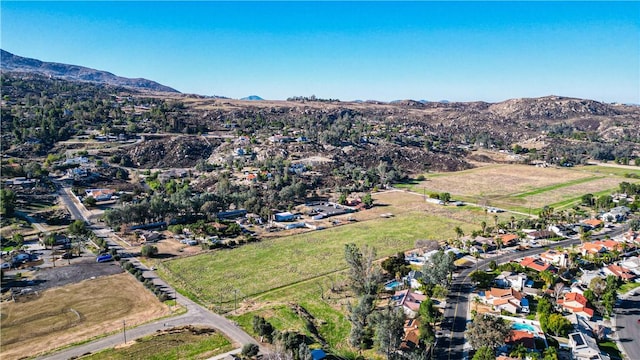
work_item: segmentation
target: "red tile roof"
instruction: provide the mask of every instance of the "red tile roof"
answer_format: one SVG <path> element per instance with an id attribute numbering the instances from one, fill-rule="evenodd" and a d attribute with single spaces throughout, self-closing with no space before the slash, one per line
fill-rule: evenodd
<path id="1" fill-rule="evenodd" d="M 527 267 L 540 272 L 545 270 L 549 270 L 552 266 L 550 264 L 546 263 L 540 259 L 531 257 L 525 257 L 520 263 L 521 266 Z"/>
<path id="2" fill-rule="evenodd" d="M 607 269 L 613 273 L 616 276 L 624 280 L 631 280 L 635 278 L 636 277 L 634 273 L 624 267 L 612 264 L 607 267 Z"/>
<path id="3" fill-rule="evenodd" d="M 516 330 L 511 330 L 510 334 L 505 341 L 506 344 L 515 345 L 521 343 L 526 347 L 530 349 L 535 349 L 535 344 L 534 335 L 526 331 Z"/>

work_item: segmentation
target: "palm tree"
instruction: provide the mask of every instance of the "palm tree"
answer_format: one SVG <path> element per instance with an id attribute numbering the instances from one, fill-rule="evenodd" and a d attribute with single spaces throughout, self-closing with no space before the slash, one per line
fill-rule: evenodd
<path id="1" fill-rule="evenodd" d="M 495 240 L 496 245 L 498 250 L 499 250 L 503 247 L 504 243 L 502 239 L 503 238 L 497 237 Z"/>
<path id="2" fill-rule="evenodd" d="M 487 225 L 486 221 L 481 221 L 481 227 L 483 235 L 485 234 L 486 229 Z"/>
<path id="3" fill-rule="evenodd" d="M 519 359 L 524 359 L 526 358 L 528 353 L 528 349 L 521 343 L 519 343 L 509 354 L 509 356 L 518 358 Z"/>
<path id="4" fill-rule="evenodd" d="M 540 279 L 544 281 L 547 289 L 548 287 L 554 283 L 555 278 L 553 274 L 549 271 L 547 270 L 545 270 L 539 273 L 539 275 Z"/>
<path id="5" fill-rule="evenodd" d="M 464 234 L 463 230 L 458 226 L 457 225 L 454 229 L 454 230 L 456 234 L 457 239 L 461 239 L 460 238 L 465 235 Z"/>

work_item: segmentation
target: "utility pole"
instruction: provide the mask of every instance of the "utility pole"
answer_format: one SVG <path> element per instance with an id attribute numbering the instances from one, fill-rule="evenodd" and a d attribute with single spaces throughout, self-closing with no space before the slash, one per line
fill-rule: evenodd
<path id="1" fill-rule="evenodd" d="M 123 320 L 123 330 L 124 344 L 128 343 L 127 342 L 126 337 L 126 320 Z"/>

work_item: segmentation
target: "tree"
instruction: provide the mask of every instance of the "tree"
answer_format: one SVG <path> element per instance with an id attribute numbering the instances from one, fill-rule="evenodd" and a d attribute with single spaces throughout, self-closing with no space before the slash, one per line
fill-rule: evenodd
<path id="1" fill-rule="evenodd" d="M 12 216 L 14 212 L 16 204 L 16 194 L 11 190 L 2 188 L 4 189 L 0 189 L 0 215 L 8 216 Z"/>
<path id="2" fill-rule="evenodd" d="M 156 256 L 158 253 L 158 249 L 156 246 L 150 245 L 146 244 L 148 245 L 144 245 L 141 250 L 141 255 L 148 258 Z"/>
<path id="3" fill-rule="evenodd" d="M 46 248 L 46 246 L 51 247 L 52 249 L 55 244 L 55 234 L 51 233 L 45 235 L 43 242 Z"/>
<path id="4" fill-rule="evenodd" d="M 589 284 L 588 288 L 593 291 L 594 295 L 599 298 L 603 295 L 606 290 L 607 286 L 606 280 L 600 277 L 594 277 Z"/>
<path id="5" fill-rule="evenodd" d="M 362 202 L 365 206 L 365 207 L 369 208 L 373 206 L 374 201 L 370 193 L 368 193 L 362 197 Z"/>
<path id="6" fill-rule="evenodd" d="M 422 269 L 424 283 L 438 284 L 444 286 L 448 286 L 449 280 L 449 274 L 455 270 L 454 259 L 454 255 L 451 253 L 446 253 L 442 250 L 439 250 L 428 259 Z"/>
<path id="7" fill-rule="evenodd" d="M 251 358 L 255 356 L 259 353 L 259 347 L 257 344 L 251 343 L 247 343 L 242 347 L 241 354 L 243 358 Z"/>
<path id="8" fill-rule="evenodd" d="M 547 348 L 546 348 L 543 353 L 543 360 L 559 360 L 558 354 L 556 348 L 551 346 Z"/>
<path id="9" fill-rule="evenodd" d="M 84 221 L 80 220 L 75 220 L 74 222 L 69 225 L 68 232 L 73 235 L 81 235 L 86 233 L 87 231 L 86 223 Z"/>
<path id="10" fill-rule="evenodd" d="M 359 301 L 355 306 L 350 303 L 346 304 L 349 311 L 348 319 L 352 325 L 349 340 L 351 345 L 360 349 L 365 349 L 370 347 L 372 342 L 372 335 L 369 326 L 369 315 L 373 312 L 374 306 L 373 304 L 375 296 L 366 294 L 360 297 Z"/>
<path id="11" fill-rule="evenodd" d="M 260 341 L 267 340 L 265 341 L 272 344 L 273 338 L 274 328 L 271 323 L 267 321 L 262 317 L 254 315 L 252 321 L 253 329 L 260 337 Z"/>
<path id="12" fill-rule="evenodd" d="M 555 313 L 550 315 L 549 316 L 547 326 L 548 331 L 552 333 L 557 336 L 566 337 L 573 328 L 571 322 L 566 318 L 560 314 Z"/>
<path id="13" fill-rule="evenodd" d="M 87 207 L 92 207 L 96 206 L 97 202 L 97 201 L 94 197 L 88 196 L 90 197 L 85 197 L 82 201 L 86 208 Z"/>
<path id="14" fill-rule="evenodd" d="M 15 247 L 20 248 L 21 248 L 24 242 L 24 237 L 22 234 L 18 233 L 14 233 L 12 237 L 12 241 L 15 245 Z"/>
<path id="15" fill-rule="evenodd" d="M 540 279 L 544 281 L 545 283 L 546 288 L 550 287 L 555 281 L 555 276 L 549 270 L 545 270 L 539 273 L 539 275 Z"/>
<path id="16" fill-rule="evenodd" d="M 352 289 L 357 296 L 368 295 L 372 295 L 376 294 L 379 283 L 381 280 L 381 274 L 378 267 L 373 265 L 376 258 L 376 253 L 375 249 L 364 245 L 362 251 L 354 244 L 350 243 L 345 245 L 345 259 L 349 268 L 349 281 Z"/>
<path id="17" fill-rule="evenodd" d="M 442 320 L 442 314 L 435 306 L 431 298 L 427 297 L 425 300 L 420 303 L 419 312 L 420 319 L 422 323 L 427 323 L 433 326 L 438 322 Z"/>
<path id="18" fill-rule="evenodd" d="M 477 314 L 469 325 L 467 330 L 465 333 L 465 337 L 469 340 L 471 345 L 474 349 L 478 349 L 483 346 L 487 346 L 493 349 L 503 345 L 511 330 L 509 324 L 501 318 L 489 315 Z"/>
<path id="19" fill-rule="evenodd" d="M 517 345 L 509 354 L 510 357 L 514 357 L 518 359 L 523 359 L 527 358 L 528 350 L 522 343 L 518 343 Z"/>
<path id="20" fill-rule="evenodd" d="M 476 352 L 473 357 L 472 360 L 495 360 L 496 358 L 494 349 L 488 346 L 481 346 Z"/>
<path id="21" fill-rule="evenodd" d="M 391 359 L 391 354 L 394 354 L 399 347 L 404 333 L 404 319 L 405 317 L 402 308 L 398 307 L 387 306 L 386 308 L 374 314 L 373 319 L 375 330 L 374 335 L 375 343 L 378 347 L 379 352 L 387 355 L 387 359 Z"/>
<path id="22" fill-rule="evenodd" d="M 400 252 L 393 256 L 386 259 L 381 263 L 381 267 L 388 273 L 394 276 L 398 274 L 402 277 L 407 275 L 411 270 L 408 263 L 405 259 L 404 252 Z"/>
<path id="23" fill-rule="evenodd" d="M 456 234 L 456 238 L 459 239 L 464 236 L 464 233 L 462 229 L 458 226 L 457 225 L 454 229 L 454 230 Z"/>
<path id="24" fill-rule="evenodd" d="M 444 203 L 448 203 L 449 202 L 451 198 L 451 194 L 447 192 L 444 192 L 440 194 L 439 199 L 443 201 Z"/>

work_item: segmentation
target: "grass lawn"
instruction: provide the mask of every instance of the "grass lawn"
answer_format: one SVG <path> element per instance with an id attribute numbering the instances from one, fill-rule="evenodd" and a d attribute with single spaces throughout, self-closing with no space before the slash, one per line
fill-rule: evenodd
<path id="1" fill-rule="evenodd" d="M 344 276 L 340 274 L 334 274 L 267 292 L 246 302 L 242 315 L 233 317 L 245 331 L 255 336 L 252 327 L 252 319 L 255 314 L 261 316 L 271 322 L 277 330 L 293 330 L 311 336 L 305 325 L 305 321 L 293 309 L 292 304 L 297 304 L 305 309 L 317 320 L 313 322 L 321 337 L 334 349 L 349 349 L 348 340 L 350 325 L 346 317 L 346 304 L 350 299 L 347 291 L 334 292 L 330 290 L 332 284 L 337 287 L 344 282 Z"/>
<path id="2" fill-rule="evenodd" d="M 610 355 L 612 359 L 622 359 L 622 356 L 618 348 L 616 343 L 612 341 L 604 341 L 606 342 L 602 342 L 598 343 L 599 348 L 604 352 Z"/>
<path id="3" fill-rule="evenodd" d="M 90 355 L 79 358 L 84 360 L 121 359 L 175 360 L 188 359 L 206 359 L 213 356 L 225 353 L 234 349 L 230 341 L 221 334 L 217 332 L 209 334 L 194 334 L 189 331 L 185 331 L 177 333 L 169 333 L 144 337 L 133 342 L 129 346 L 109 349 Z"/>
<path id="4" fill-rule="evenodd" d="M 638 287 L 640 287 L 640 283 L 630 282 L 631 283 L 626 283 L 620 286 L 620 287 L 618 290 L 618 294 L 622 295 Z"/>
<path id="5" fill-rule="evenodd" d="M 2 322 L 0 341 L 3 359 L 18 359 L 27 354 L 34 355 L 121 329 L 123 319 L 132 326 L 169 314 L 169 308 L 163 304 L 137 280 L 128 274 L 119 274 L 85 281 L 44 291 L 36 299 L 26 302 L 17 302 L 3 303 L 0 311 Z"/>
<path id="6" fill-rule="evenodd" d="M 594 173 L 594 174 L 611 175 L 625 178 L 624 177 L 628 174 L 633 174 L 640 177 L 640 168 L 628 168 L 609 166 L 593 166 L 585 166 L 577 167 L 573 168 L 579 171 Z"/>
<path id="7" fill-rule="evenodd" d="M 408 212 L 389 219 L 379 218 L 338 227 L 248 244 L 232 250 L 222 250 L 163 262 L 159 270 L 163 277 L 177 286 L 183 292 L 212 307 L 220 302 L 233 304 L 236 289 L 240 298 L 257 296 L 262 293 L 338 271 L 346 268 L 344 257 L 344 245 L 351 242 L 361 246 L 366 244 L 376 248 L 380 257 L 392 255 L 397 252 L 413 248 L 416 239 L 435 239 L 440 240 L 455 236 L 453 229 L 459 225 L 466 233 L 478 226 L 453 219 L 421 212 Z"/>

